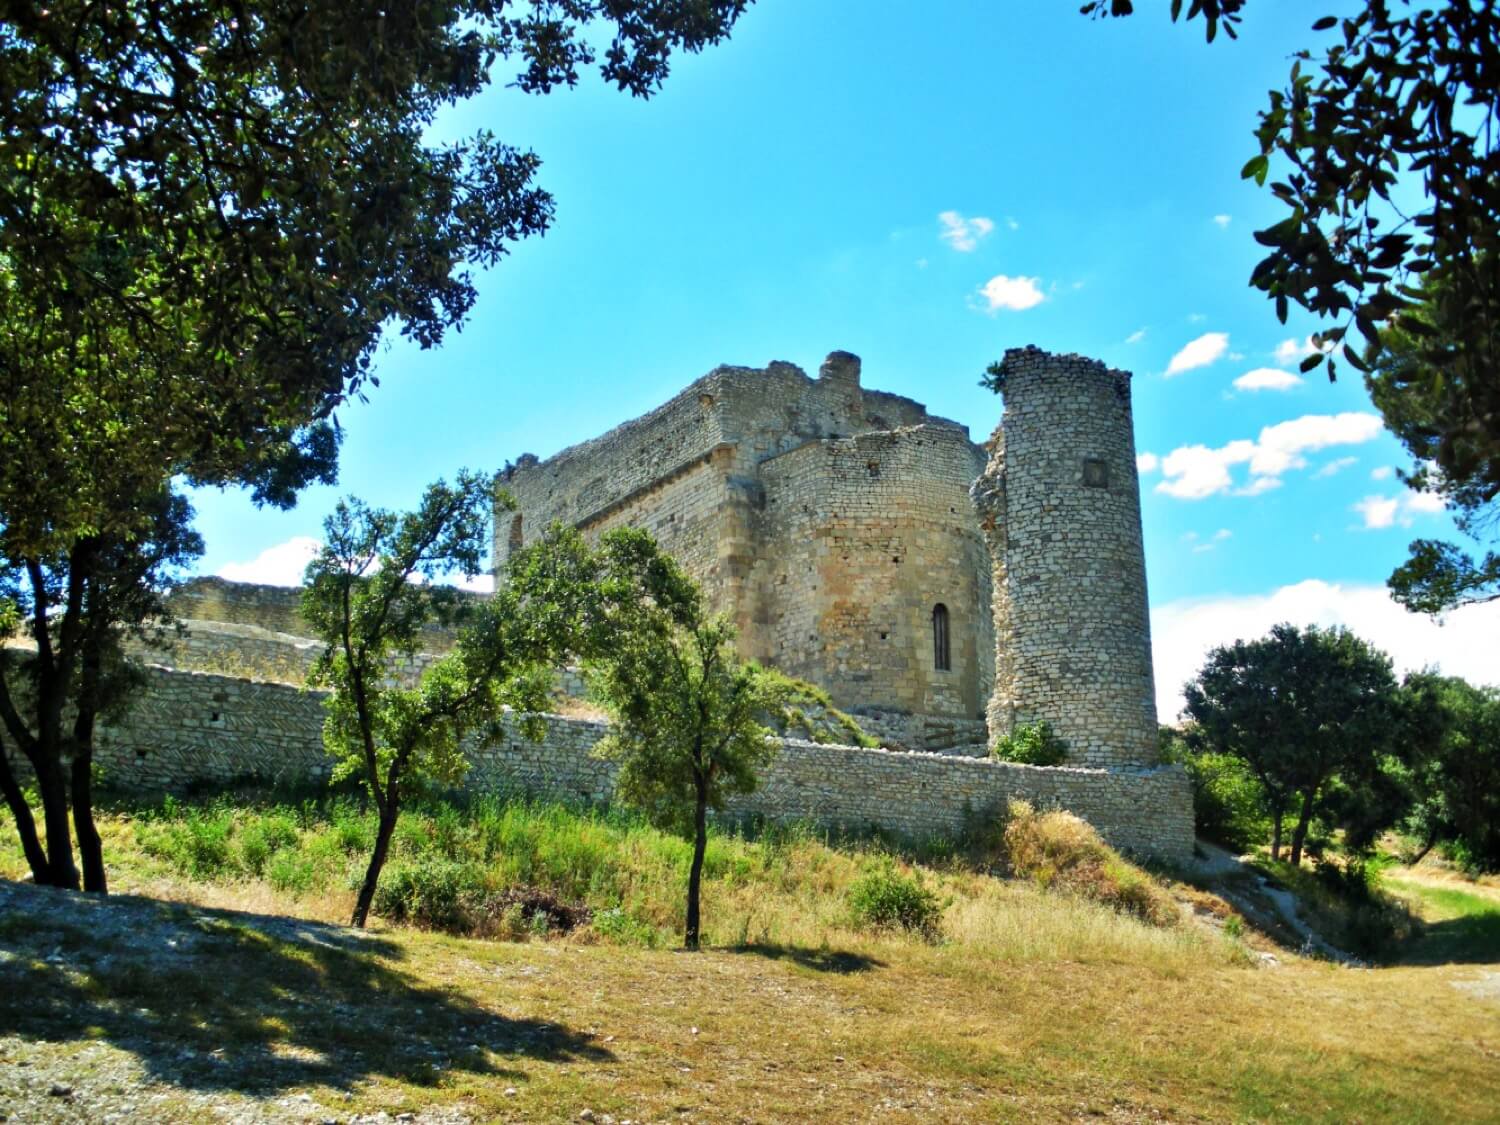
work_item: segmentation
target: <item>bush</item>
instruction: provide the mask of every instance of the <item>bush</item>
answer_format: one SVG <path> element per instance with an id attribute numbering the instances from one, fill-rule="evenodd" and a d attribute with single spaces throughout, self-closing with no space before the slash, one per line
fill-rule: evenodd
<path id="1" fill-rule="evenodd" d="M 258 877 L 264 873 L 271 857 L 283 849 L 295 847 L 299 838 L 295 821 L 288 813 L 280 812 L 253 817 L 241 827 L 237 834 L 240 865 L 247 874 Z"/>
<path id="2" fill-rule="evenodd" d="M 997 760 L 1037 766 L 1055 766 L 1067 761 L 1067 743 L 1058 736 L 1046 721 L 1017 726 L 1011 733 L 998 740 L 991 749 L 991 756 Z"/>
<path id="3" fill-rule="evenodd" d="M 385 872 L 378 887 L 374 902 L 375 911 L 388 919 L 458 933 L 468 932 L 473 925 L 470 903 L 478 887 L 477 873 L 466 865 L 441 858 L 425 857 L 415 862 L 399 865 Z"/>
<path id="4" fill-rule="evenodd" d="M 888 859 L 852 884 L 849 893 L 851 912 L 856 925 L 880 928 L 900 928 L 934 940 L 940 933 L 942 906 L 936 894 L 925 886 L 914 876 L 903 875 Z"/>
<path id="5" fill-rule="evenodd" d="M 298 895 L 306 893 L 314 884 L 316 873 L 315 864 L 311 856 L 294 850 L 283 849 L 275 852 L 266 868 L 266 879 L 275 890 Z"/>
<path id="6" fill-rule="evenodd" d="M 1177 761 L 1185 767 L 1193 786 L 1195 830 L 1198 835 L 1242 854 L 1270 840 L 1271 820 L 1267 812 L 1263 787 L 1244 762 L 1230 755 L 1191 752 L 1175 743 L 1167 755 L 1168 760 Z"/>
<path id="7" fill-rule="evenodd" d="M 1124 860 L 1102 840 L 1090 825 L 1070 813 L 1059 811 L 1040 813 L 1025 801 L 1011 801 L 1002 840 L 1004 864 L 1014 876 L 1030 879 L 1042 887 L 1074 893 L 1161 927 L 1176 925 L 1181 916 L 1175 901 L 1144 872 Z"/>

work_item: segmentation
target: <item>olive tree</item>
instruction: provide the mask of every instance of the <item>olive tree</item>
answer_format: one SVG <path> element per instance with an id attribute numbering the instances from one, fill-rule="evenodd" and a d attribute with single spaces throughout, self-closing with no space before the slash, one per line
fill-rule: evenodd
<path id="1" fill-rule="evenodd" d="M 697 585 L 646 531 L 627 527 L 606 533 L 592 552 L 574 531 L 555 526 L 512 572 L 510 580 L 532 596 L 549 589 L 553 596 L 537 599 L 562 608 L 570 592 L 585 592 L 565 614 L 571 618 L 570 635 L 584 661 L 591 689 L 611 715 L 610 729 L 596 752 L 618 764 L 615 793 L 618 799 L 642 809 L 656 825 L 691 837 L 693 848 L 688 877 L 684 932 L 684 947 L 697 951 L 701 941 L 701 890 L 709 810 L 722 810 L 727 797 L 752 792 L 779 745 L 765 719 L 781 707 L 790 681 L 740 660 L 733 647 L 734 631 L 725 619 L 711 614 Z"/>

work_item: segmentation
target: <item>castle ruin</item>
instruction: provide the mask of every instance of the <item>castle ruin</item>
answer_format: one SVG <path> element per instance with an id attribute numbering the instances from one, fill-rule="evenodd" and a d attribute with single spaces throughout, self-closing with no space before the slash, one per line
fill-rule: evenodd
<path id="1" fill-rule="evenodd" d="M 860 359 L 845 351 L 830 354 L 813 380 L 792 364 L 716 368 L 654 411 L 542 462 L 526 454 L 503 475 L 518 509 L 497 511 L 494 552 L 497 568 L 556 519 L 593 536 L 623 524 L 644 527 L 701 583 L 715 608 L 736 622 L 742 655 L 811 681 L 878 730 L 924 750 L 985 743 L 1025 723 L 1046 720 L 1069 745 L 1071 763 L 1101 766 L 1145 765 L 1156 760 L 1156 725 L 1129 376 L 1091 360 L 1027 348 L 1008 351 L 1001 366 L 1006 412 L 987 450 L 971 441 L 967 429 L 908 399 L 862 387 Z"/>
<path id="2" fill-rule="evenodd" d="M 742 653 L 817 683 L 883 742 L 880 750 L 787 739 L 757 792 L 735 802 L 732 813 L 921 837 L 960 833 L 1018 798 L 1080 814 L 1118 848 L 1182 860 L 1193 847 L 1191 787 L 1182 767 L 1158 763 L 1144 567 L 1128 376 L 1087 358 L 1011 349 L 999 367 L 1004 419 L 986 448 L 912 400 L 861 387 L 859 359 L 835 351 L 813 380 L 791 364 L 716 368 L 653 412 L 544 461 L 525 456 L 504 475 L 519 508 L 496 513 L 495 567 L 558 519 L 593 535 L 626 524 L 649 528 L 737 624 Z M 199 578 L 174 592 L 170 608 L 183 625 L 166 646 L 136 652 L 147 667 L 146 688 L 127 713 L 100 727 L 94 761 L 114 787 L 151 792 L 240 780 L 296 782 L 329 775 L 321 737 L 325 692 L 306 690 L 306 672 L 320 648 L 301 619 L 298 590 Z M 611 799 L 615 766 L 592 754 L 607 727 L 594 719 L 549 715 L 540 738 L 507 719 L 502 739 L 468 744 L 468 786 L 599 803 Z M 1045 720 L 1068 742 L 1067 762 L 1044 768 L 992 760 L 987 746 L 1019 725 Z M 413 680 L 453 639 L 430 628 L 419 652 L 391 672 Z"/>

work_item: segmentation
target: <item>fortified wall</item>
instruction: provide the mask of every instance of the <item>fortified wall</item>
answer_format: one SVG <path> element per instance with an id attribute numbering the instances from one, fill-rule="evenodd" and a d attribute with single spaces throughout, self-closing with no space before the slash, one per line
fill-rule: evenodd
<path id="1" fill-rule="evenodd" d="M 932 415 L 912 399 L 862 388 L 860 359 L 848 352 L 833 352 L 813 379 L 789 363 L 773 362 L 765 368 L 718 367 L 648 414 L 543 461 L 525 454 L 504 476 L 518 511 L 497 511 L 494 554 L 497 568 L 557 519 L 593 537 L 618 526 L 643 526 L 701 583 L 714 609 L 730 615 L 738 630 L 741 653 L 823 686 L 841 708 L 860 715 L 880 712 L 941 719 L 960 741 L 983 743 L 985 712 L 993 681 L 990 561 L 967 491 L 986 463 L 986 451 L 969 440 L 967 427 Z"/>
<path id="2" fill-rule="evenodd" d="M 1159 764 L 1129 375 L 1092 360 L 1025 348 L 1008 351 L 997 370 L 1005 416 L 985 449 L 911 400 L 861 388 L 858 358 L 835 351 L 812 380 L 790 364 L 717 368 L 652 413 L 543 462 L 526 455 L 506 475 L 520 508 L 496 527 L 496 567 L 557 518 L 594 536 L 619 525 L 645 526 L 703 584 L 714 604 L 737 621 L 743 653 L 818 683 L 893 749 L 871 750 L 787 740 L 761 789 L 735 807 L 740 812 L 921 836 L 948 834 L 998 813 L 1012 796 L 1076 812 L 1120 848 L 1179 859 L 1192 850 L 1192 791 L 1182 767 Z M 319 648 L 305 637 L 296 591 L 205 579 L 177 591 L 170 606 L 187 628 L 137 656 L 150 666 L 148 689 L 124 718 L 101 729 L 97 757 L 110 783 L 127 789 L 160 790 L 235 779 L 305 780 L 328 773 L 320 737 L 323 693 L 298 688 Z M 512 725 L 497 745 L 470 744 L 470 785 L 601 801 L 612 794 L 614 768 L 591 755 L 604 727 L 592 721 L 547 715 L 543 739 L 530 742 Z M 1047 721 L 1069 746 L 1066 766 L 1043 768 L 920 751 L 985 746 L 985 718 L 991 740 L 1030 722 Z M 389 670 L 392 680 L 412 681 L 452 640 L 436 628 L 422 638 L 426 651 Z"/>
<path id="3" fill-rule="evenodd" d="M 952 835 L 1002 814 L 1009 798 L 1024 798 L 1041 807 L 1064 807 L 1087 819 L 1114 845 L 1142 855 L 1184 860 L 1193 847 L 1190 784 L 1180 767 L 1133 772 L 1088 768 L 1041 768 L 935 754 L 825 745 L 785 739 L 759 790 L 729 807 L 730 815 L 752 815 L 778 821 L 804 820 L 855 831 L 882 830 L 915 839 Z M 327 777 L 332 763 L 320 742 L 326 692 L 236 677 L 148 666 L 146 691 L 124 717 L 99 729 L 95 760 L 107 785 L 127 792 L 157 793 L 231 782 L 301 783 Z M 580 802 L 606 803 L 614 792 L 615 766 L 592 755 L 606 728 L 602 722 L 553 715 L 544 717 L 542 738 L 530 741 L 512 721 L 492 745 L 470 739 L 464 748 L 470 763 L 467 789 L 531 793 Z"/>

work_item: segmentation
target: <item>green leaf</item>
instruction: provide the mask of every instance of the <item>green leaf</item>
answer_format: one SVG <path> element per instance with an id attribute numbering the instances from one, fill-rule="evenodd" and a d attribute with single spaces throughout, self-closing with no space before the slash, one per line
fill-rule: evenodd
<path id="1" fill-rule="evenodd" d="M 1269 170 L 1269 159 L 1264 153 L 1253 157 L 1242 167 L 1240 175 L 1241 179 L 1254 179 L 1258 185 L 1264 186 Z"/>

